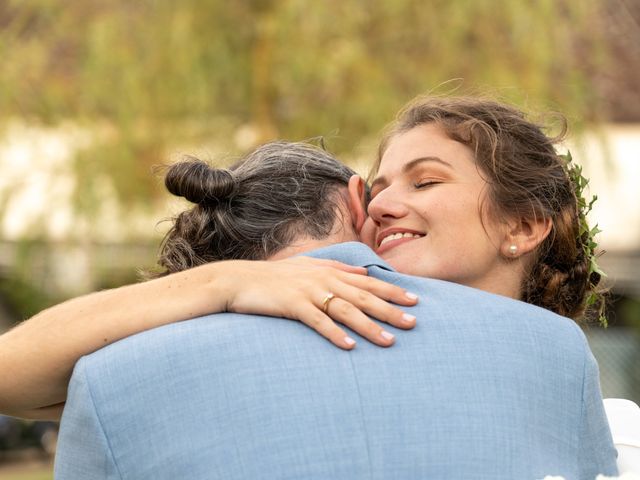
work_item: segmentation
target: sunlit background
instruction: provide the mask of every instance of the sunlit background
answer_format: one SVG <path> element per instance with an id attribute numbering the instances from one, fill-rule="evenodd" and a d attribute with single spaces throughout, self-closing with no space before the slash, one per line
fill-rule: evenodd
<path id="1" fill-rule="evenodd" d="M 107 1 L 0 0 L 0 330 L 70 296 L 135 281 L 138 268 L 152 266 L 166 224 L 158 223 L 185 206 L 167 195 L 153 167 L 191 153 L 223 166 L 261 142 L 278 138 L 297 140 L 321 137 L 328 148 L 365 174 L 381 130 L 404 103 L 419 93 L 487 93 L 515 104 L 543 119 L 545 113 L 560 111 L 568 117 L 572 134 L 567 146 L 591 177 L 592 193 L 600 196 L 590 219 L 601 226 L 600 245 L 606 252 L 601 259 L 613 291 L 608 330 L 587 327 L 589 339 L 601 366 L 604 395 L 640 400 L 640 79 L 640 0 L 431 0 L 234 0 L 113 0 Z M 3 476 L 0 456 L 0 478 L 50 478 L 50 474 L 40 477 Z"/>

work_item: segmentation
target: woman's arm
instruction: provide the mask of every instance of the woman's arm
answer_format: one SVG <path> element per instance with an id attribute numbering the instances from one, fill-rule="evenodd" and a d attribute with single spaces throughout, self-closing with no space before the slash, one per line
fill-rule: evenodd
<path id="1" fill-rule="evenodd" d="M 349 349 L 355 346 L 346 334 L 333 320 L 342 323 L 378 345 L 389 346 L 394 342 L 377 323 L 371 321 L 366 314 L 401 328 L 412 328 L 416 321 L 386 301 L 402 305 L 414 305 L 417 299 L 400 288 L 367 276 L 365 269 L 332 261 L 298 257 L 279 261 L 228 261 L 209 264 L 146 282 L 82 296 L 47 309 L 22 323 L 0 337 L 0 413 L 29 418 L 59 418 L 66 395 L 67 386 L 75 363 L 80 357 L 125 337 L 172 322 L 224 311 L 271 315 L 302 321 L 341 348 Z M 327 311 L 323 313 L 323 301 L 329 292 L 336 294 Z"/>

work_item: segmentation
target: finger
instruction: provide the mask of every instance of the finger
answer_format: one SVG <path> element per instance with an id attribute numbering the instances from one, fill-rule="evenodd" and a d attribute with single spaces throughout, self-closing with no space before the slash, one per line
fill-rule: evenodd
<path id="1" fill-rule="evenodd" d="M 380 299 L 392 302 L 399 305 L 412 306 L 417 304 L 419 299 L 417 295 L 400 287 L 373 277 L 358 275 L 344 275 L 340 278 L 346 283 L 363 291 L 369 292 Z"/>
<path id="2" fill-rule="evenodd" d="M 378 346 L 389 347 L 395 342 L 395 336 L 370 319 L 359 309 L 350 303 L 336 296 L 329 304 L 327 310 L 327 314 L 333 319 L 343 324 Z"/>
<path id="3" fill-rule="evenodd" d="M 341 288 L 333 291 L 340 292 L 335 294 L 347 302 L 361 313 L 366 319 L 366 314 L 378 320 L 403 329 L 412 329 L 416 324 L 416 317 L 405 312 L 401 309 L 394 305 L 389 303 L 370 292 L 350 285 L 345 285 Z"/>
<path id="4" fill-rule="evenodd" d="M 297 316 L 300 321 L 313 329 L 322 336 L 326 338 L 335 345 L 345 350 L 350 350 L 354 348 L 356 343 L 354 339 L 347 335 L 345 331 L 337 325 L 333 320 L 314 305 L 309 304 L 302 309 Z"/>
<path id="5" fill-rule="evenodd" d="M 318 259 L 310 257 L 296 257 L 296 259 L 300 259 L 305 263 L 310 264 L 315 266 L 328 267 L 343 271 L 348 273 L 352 273 L 360 275 L 367 275 L 368 273 L 366 267 L 355 266 L 343 263 L 335 260 L 323 259 Z"/>

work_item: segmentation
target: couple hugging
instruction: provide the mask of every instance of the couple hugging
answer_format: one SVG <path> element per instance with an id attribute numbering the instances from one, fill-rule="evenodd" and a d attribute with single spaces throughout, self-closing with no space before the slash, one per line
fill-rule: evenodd
<path id="1" fill-rule="evenodd" d="M 468 478 L 541 479 L 547 475 L 594 480 L 597 474 L 617 474 L 616 453 L 601 398 L 597 366 L 578 324 L 599 279 L 589 269 L 592 253 L 580 232 L 581 213 L 565 162 L 554 150 L 553 141 L 514 107 L 478 98 L 420 98 L 407 105 L 383 137 L 369 187 L 351 170 L 324 151 L 305 144 L 276 142 L 258 148 L 228 170 L 214 169 L 193 158 L 171 166 L 165 179 L 168 190 L 196 204 L 178 215 L 160 250 L 163 272 L 147 282 L 92 294 L 50 308 L 0 337 L 2 370 L 16 373 L 2 380 L 0 406 L 7 413 L 34 418 L 58 418 L 64 406 L 55 470 L 58 479 L 243 479 Z"/>

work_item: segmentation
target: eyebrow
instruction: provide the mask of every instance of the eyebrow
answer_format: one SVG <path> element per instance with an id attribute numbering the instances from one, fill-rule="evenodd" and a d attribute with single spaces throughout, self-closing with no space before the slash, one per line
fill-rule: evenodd
<path id="1" fill-rule="evenodd" d="M 438 157 L 430 156 L 425 157 L 420 157 L 413 160 L 404 165 L 402 169 L 402 173 L 405 174 L 420 165 L 426 162 L 434 162 L 439 163 L 452 169 L 452 165 Z M 374 179 L 370 186 L 370 190 L 379 185 L 387 185 L 388 183 L 386 177 L 382 176 Z"/>

